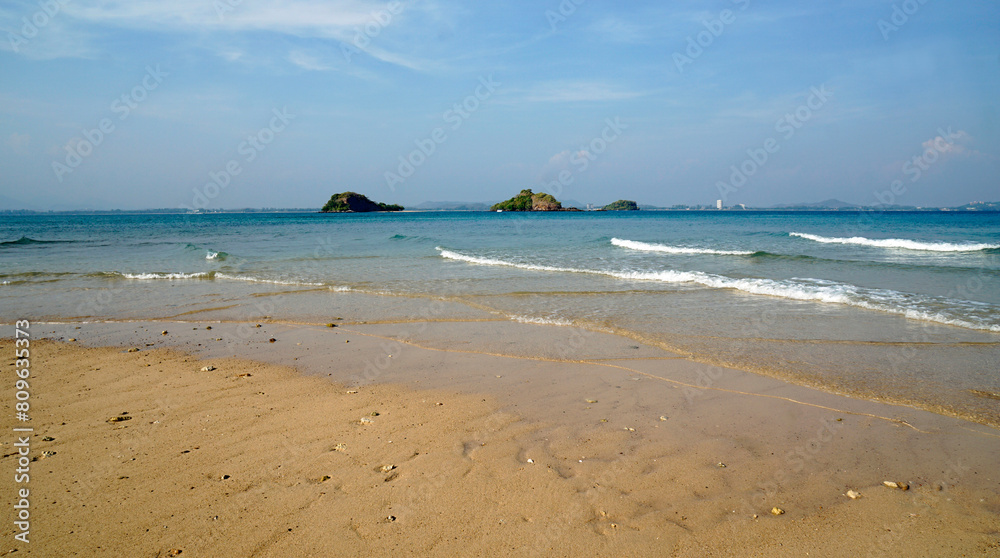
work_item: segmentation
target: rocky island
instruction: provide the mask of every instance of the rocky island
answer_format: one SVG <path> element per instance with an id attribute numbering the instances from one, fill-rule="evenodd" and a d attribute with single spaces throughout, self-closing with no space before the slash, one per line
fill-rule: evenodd
<path id="1" fill-rule="evenodd" d="M 364 195 L 353 192 L 343 192 L 345 193 L 334 194 L 321 210 L 321 212 L 368 212 L 391 211 L 402 211 L 405 207 L 394 204 L 388 204 L 372 201 Z"/>
<path id="2" fill-rule="evenodd" d="M 601 208 L 604 211 L 635 211 L 640 209 L 635 201 L 628 200 L 618 200 Z"/>
<path id="3" fill-rule="evenodd" d="M 580 211 L 579 209 L 573 208 L 563 208 L 561 202 L 557 201 L 552 195 L 544 193 L 535 193 L 530 189 L 526 189 L 521 191 L 518 195 L 508 200 L 492 205 L 490 211 Z"/>

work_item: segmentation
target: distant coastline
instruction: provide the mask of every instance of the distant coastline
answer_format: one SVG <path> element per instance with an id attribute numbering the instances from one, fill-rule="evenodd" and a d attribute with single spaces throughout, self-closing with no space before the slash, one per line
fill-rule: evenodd
<path id="1" fill-rule="evenodd" d="M 673 212 L 747 213 L 862 213 L 883 212 L 906 213 L 1000 213 L 1000 203 L 995 208 L 983 209 L 969 209 L 960 207 L 933 208 L 864 206 L 839 209 L 831 208 L 788 207 L 784 208 L 757 208 L 753 207 L 720 209 L 705 207 L 688 207 L 682 208 L 641 206 L 642 211 Z M 178 208 L 169 208 L 161 209 L 153 208 L 137 210 L 14 210 L 0 210 L 0 215 L 129 215 L 156 214 L 232 214 L 317 213 L 320 208 L 253 208 L 204 210 L 194 213 Z M 455 212 L 491 212 L 487 209 L 446 209 L 415 208 L 403 210 L 402 213 Z M 599 210 L 584 210 L 583 213 L 606 213 Z"/>
<path id="2" fill-rule="evenodd" d="M 736 206 L 725 206 L 721 209 L 713 205 L 675 205 L 668 207 L 661 207 L 641 204 L 637 206 L 644 211 L 683 211 L 780 213 L 803 212 L 865 213 L 878 212 L 908 212 L 931 213 L 936 212 L 995 213 L 1000 212 L 1000 201 L 994 202 L 977 201 L 957 206 L 947 207 L 931 207 L 888 205 L 860 206 L 834 200 L 810 204 L 780 205 L 768 207 L 756 207 L 743 204 Z M 101 215 L 170 214 L 186 214 L 191 212 L 183 208 L 152 208 L 134 210 L 112 209 L 42 210 L 20 209 L 8 209 L 0 210 L 0 215 Z M 406 212 L 440 212 L 444 211 L 475 212 L 489 212 L 492 204 L 488 202 L 425 202 L 404 210 Z M 227 209 L 202 209 L 195 213 L 199 214 L 266 213 L 314 213 L 321 210 L 315 206 L 308 208 L 249 208 Z M 580 209 L 584 212 L 597 211 L 604 206 L 595 206 L 590 209 Z M 588 205 L 573 201 L 572 205 Z M 826 205 L 835 201 L 837 205 Z"/>

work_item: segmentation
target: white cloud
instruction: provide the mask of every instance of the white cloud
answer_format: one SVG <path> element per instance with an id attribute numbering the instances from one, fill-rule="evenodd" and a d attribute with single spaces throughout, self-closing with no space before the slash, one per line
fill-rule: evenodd
<path id="1" fill-rule="evenodd" d="M 68 3 L 32 38 L 16 51 L 31 58 L 96 57 L 102 37 L 112 28 L 174 33 L 269 32 L 301 39 L 324 39 L 344 43 L 382 62 L 417 70 L 425 69 L 429 64 L 415 60 L 400 52 L 390 52 L 390 43 L 380 45 L 380 38 L 388 28 L 402 24 L 408 11 L 420 11 L 432 18 L 438 7 L 426 2 L 400 2 L 395 14 L 389 13 L 387 1 L 362 0 L 175 0 L 168 2 L 158 0 L 76 0 Z M 17 31 L 23 16 L 29 17 L 39 9 L 37 4 L 23 1 L 0 10 L 0 30 Z M 217 49 L 225 60 L 240 61 L 245 53 L 229 47 Z M 0 49 L 14 51 L 9 41 L 0 41 Z M 289 56 L 289 62 L 300 65 Z"/>
<path id="2" fill-rule="evenodd" d="M 587 29 L 605 41 L 610 42 L 633 44 L 649 42 L 651 34 L 655 33 L 657 24 L 640 24 L 615 16 L 607 16 L 590 24 Z"/>
<path id="3" fill-rule="evenodd" d="M 560 81 L 540 84 L 523 94 L 523 100 L 530 102 L 575 102 L 598 101 L 612 101 L 636 98 L 646 95 L 646 92 L 632 91 L 608 84 L 597 82 L 571 81 Z"/>
<path id="4" fill-rule="evenodd" d="M 217 54 L 224 59 L 230 62 L 235 62 L 240 60 L 244 58 L 245 53 L 241 50 L 231 49 L 221 49 Z"/>
<path id="5" fill-rule="evenodd" d="M 949 129 L 943 136 L 939 135 L 922 143 L 922 146 L 925 151 L 930 150 L 936 151 L 941 154 L 958 155 L 965 155 L 979 153 L 974 150 L 970 150 L 967 146 L 972 144 L 972 138 L 968 133 L 963 130 L 953 132 Z"/>
<path id="6" fill-rule="evenodd" d="M 15 132 L 6 138 L 5 144 L 13 149 L 16 153 L 22 154 L 26 152 L 25 148 L 29 145 L 31 138 L 29 134 L 19 134 Z"/>
<path id="7" fill-rule="evenodd" d="M 199 30 L 208 29 L 252 30 L 272 31 L 302 36 L 338 38 L 345 36 L 345 30 L 357 25 L 363 25 L 372 17 L 372 13 L 384 8 L 384 3 L 355 0 L 328 1 L 306 0 L 277 1 L 270 0 L 176 0 L 169 2 L 154 0 L 134 0 L 127 2 L 112 0 L 80 0 L 66 5 L 65 11 L 74 18 L 100 24 L 131 28 L 152 28 L 161 29 L 165 26 L 175 29 Z"/>
<path id="8" fill-rule="evenodd" d="M 325 71 L 333 69 L 333 67 L 321 61 L 316 57 L 300 51 L 294 51 L 289 54 L 288 59 L 292 64 L 309 71 Z"/>

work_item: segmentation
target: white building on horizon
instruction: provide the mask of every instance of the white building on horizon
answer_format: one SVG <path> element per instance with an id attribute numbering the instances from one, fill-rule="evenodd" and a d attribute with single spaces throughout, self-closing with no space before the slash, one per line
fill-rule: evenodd
<path id="1" fill-rule="evenodd" d="M 723 209 L 723 200 L 720 199 L 716 201 L 716 209 L 720 210 Z"/>

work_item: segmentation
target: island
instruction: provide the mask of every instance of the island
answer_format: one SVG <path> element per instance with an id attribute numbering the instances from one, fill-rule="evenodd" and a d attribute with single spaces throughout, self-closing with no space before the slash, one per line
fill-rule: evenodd
<path id="1" fill-rule="evenodd" d="M 581 211 L 576 208 L 563 208 L 561 202 L 557 201 L 552 195 L 544 193 L 535 193 L 530 189 L 524 189 L 519 194 L 512 198 L 503 202 L 497 203 L 490 207 L 490 211 Z"/>
<path id="2" fill-rule="evenodd" d="M 402 211 L 405 207 L 394 204 L 387 204 L 379 202 L 374 202 L 364 195 L 349 191 L 333 195 L 330 199 L 323 207 L 320 211 L 325 213 L 332 212 L 368 212 L 391 211 Z"/>
<path id="3" fill-rule="evenodd" d="M 639 210 L 638 204 L 634 201 L 628 200 L 618 200 L 601 208 L 604 211 L 635 211 Z"/>

